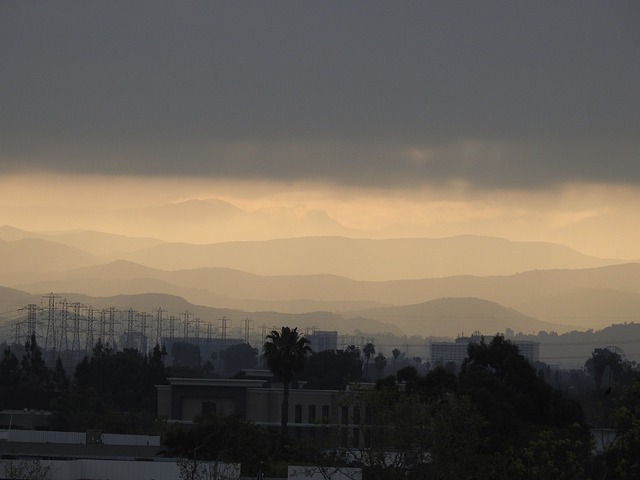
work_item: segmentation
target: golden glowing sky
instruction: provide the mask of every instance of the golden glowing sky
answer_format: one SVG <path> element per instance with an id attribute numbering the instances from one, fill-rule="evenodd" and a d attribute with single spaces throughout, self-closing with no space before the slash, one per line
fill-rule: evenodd
<path id="1" fill-rule="evenodd" d="M 392 189 L 343 187 L 317 183 L 286 183 L 247 181 L 220 181 L 192 178 L 165 178 L 36 174 L 0 176 L 0 222 L 28 230 L 49 231 L 88 229 L 134 236 L 153 236 L 164 240 L 199 243 L 232 240 L 247 240 L 306 235 L 337 234 L 375 238 L 412 237 L 440 237 L 467 234 L 489 235 L 524 241 L 547 241 L 565 244 L 583 253 L 601 257 L 640 259 L 640 189 L 630 187 L 578 184 L 545 191 L 525 192 L 515 190 L 471 192 L 460 187 L 439 190 L 434 188 Z M 144 219 L 146 208 L 187 201 L 221 199 L 247 212 L 262 212 L 268 219 L 267 224 L 250 216 L 235 225 L 235 230 L 221 232 L 218 224 L 208 218 L 180 224 L 177 228 L 172 218 L 141 231 L 136 228 L 136 218 Z M 315 220 L 309 212 L 324 212 L 343 227 L 344 231 Z"/>
<path id="2" fill-rule="evenodd" d="M 162 0 L 38 3 L 7 0 L 0 7 L 0 51 L 3 61 L 0 132 L 0 223 L 37 231 L 87 229 L 187 242 L 210 242 L 308 235 L 337 235 L 371 237 L 439 237 L 466 234 L 490 235 L 515 240 L 558 242 L 598 257 L 640 259 L 640 35 L 640 3 L 537 2 L 489 4 L 474 2 L 293 2 L 212 2 L 184 5 Z"/>

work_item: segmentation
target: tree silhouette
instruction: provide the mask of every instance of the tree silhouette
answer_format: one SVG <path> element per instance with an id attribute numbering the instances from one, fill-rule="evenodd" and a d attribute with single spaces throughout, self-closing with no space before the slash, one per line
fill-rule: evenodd
<path id="1" fill-rule="evenodd" d="M 247 343 L 240 343 L 227 347 L 227 349 L 220 353 L 220 358 L 224 361 L 223 368 L 225 377 L 230 377 L 238 373 L 244 369 L 254 368 L 258 362 L 258 350 L 252 347 Z"/>
<path id="2" fill-rule="evenodd" d="M 387 365 L 387 360 L 383 353 L 379 353 L 375 358 L 374 360 L 374 364 L 376 368 L 378 371 L 378 379 L 382 378 L 381 377 L 382 372 Z"/>
<path id="3" fill-rule="evenodd" d="M 359 380 L 362 374 L 362 360 L 353 351 L 331 350 L 326 350 L 312 354 L 306 363 L 303 379 L 307 382 L 306 387 L 312 389 L 344 389 L 348 383 Z"/>
<path id="4" fill-rule="evenodd" d="M 401 353 L 401 352 L 398 348 L 394 348 L 392 351 L 393 360 L 394 360 L 393 364 L 394 372 L 396 369 L 397 359 L 400 357 Z"/>
<path id="5" fill-rule="evenodd" d="M 607 348 L 595 348 L 590 357 L 585 361 L 585 369 L 594 380 L 596 389 L 604 389 L 611 386 L 612 381 L 616 382 L 623 370 L 623 361 L 620 354 Z"/>
<path id="6" fill-rule="evenodd" d="M 296 373 L 302 373 L 308 356 L 313 350 L 308 346 L 309 340 L 298 333 L 297 328 L 282 327 L 280 332 L 274 330 L 267 336 L 263 348 L 264 356 L 268 366 L 278 381 L 283 382 L 283 398 L 281 410 L 281 428 L 282 442 L 286 438 L 287 434 L 288 415 L 289 405 L 289 393 L 290 385 Z"/>
<path id="7" fill-rule="evenodd" d="M 363 352 L 365 357 L 366 363 L 365 371 L 365 375 L 368 379 L 369 369 L 369 363 L 371 358 L 375 353 L 375 347 L 373 343 L 367 343 L 363 348 Z"/>
<path id="8" fill-rule="evenodd" d="M 25 344 L 24 349 L 24 353 L 21 364 L 23 380 L 25 384 L 37 389 L 47 388 L 50 378 L 50 373 L 47 367 L 41 350 L 37 343 L 35 334 L 32 334 L 29 340 Z"/>
<path id="9" fill-rule="evenodd" d="M 21 373 L 19 360 L 8 346 L 4 351 L 3 359 L 0 363 L 0 387 L 6 387 L 15 388 L 19 386 L 20 382 Z"/>

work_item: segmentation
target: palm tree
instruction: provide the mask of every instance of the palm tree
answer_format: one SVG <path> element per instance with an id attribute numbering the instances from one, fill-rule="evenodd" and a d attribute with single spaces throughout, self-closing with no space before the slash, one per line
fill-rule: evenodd
<path id="1" fill-rule="evenodd" d="M 381 377 L 382 372 L 387 365 L 387 360 L 383 353 L 379 353 L 374 359 L 374 363 L 377 370 L 378 368 L 378 379 L 382 378 Z"/>
<path id="2" fill-rule="evenodd" d="M 397 360 L 401 354 L 402 353 L 399 349 L 395 348 L 392 351 L 392 353 L 394 361 L 393 366 L 395 372 L 397 370 L 396 367 Z"/>
<path id="3" fill-rule="evenodd" d="M 366 373 L 365 375 L 368 379 L 369 367 L 369 362 L 371 358 L 372 355 L 375 354 L 375 347 L 373 343 L 368 343 L 363 347 L 363 351 L 366 361 Z"/>
<path id="4" fill-rule="evenodd" d="M 263 348 L 263 352 L 268 366 L 278 381 L 283 382 L 283 398 L 281 412 L 281 430 L 282 440 L 286 439 L 287 433 L 288 416 L 289 404 L 289 392 L 290 386 L 295 374 L 303 372 L 307 357 L 313 350 L 306 344 L 310 341 L 297 332 L 297 328 L 282 327 L 280 332 L 274 330 L 267 336 Z"/>

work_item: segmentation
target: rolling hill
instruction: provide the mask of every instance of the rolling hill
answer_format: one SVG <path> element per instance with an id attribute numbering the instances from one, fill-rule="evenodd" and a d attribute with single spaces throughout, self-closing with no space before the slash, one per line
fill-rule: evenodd
<path id="1" fill-rule="evenodd" d="M 617 262 L 587 256 L 557 244 L 531 242 L 515 242 L 497 238 L 473 236 L 460 236 L 440 239 L 395 239 L 379 240 L 338 237 L 308 237 L 249 242 L 231 242 L 200 245 L 170 243 L 119 256 L 120 258 L 156 268 L 174 270 L 208 267 L 224 267 L 264 275 L 295 275 L 332 274 L 353 279 L 378 281 L 438 277 L 460 275 L 504 275 L 538 269 L 563 268 L 586 268 L 606 265 Z"/>

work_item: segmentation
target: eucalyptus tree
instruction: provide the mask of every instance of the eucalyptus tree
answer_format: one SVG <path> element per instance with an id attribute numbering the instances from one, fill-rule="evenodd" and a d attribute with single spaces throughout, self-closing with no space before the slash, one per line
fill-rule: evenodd
<path id="1" fill-rule="evenodd" d="M 280 332 L 273 330 L 266 338 L 263 348 L 264 357 L 268 366 L 278 381 L 282 382 L 283 386 L 283 397 L 281 411 L 281 428 L 282 440 L 286 439 L 287 433 L 289 402 L 289 395 L 290 385 L 293 380 L 295 375 L 303 372 L 307 358 L 313 350 L 308 346 L 309 340 L 299 333 L 296 328 L 282 327 Z"/>

